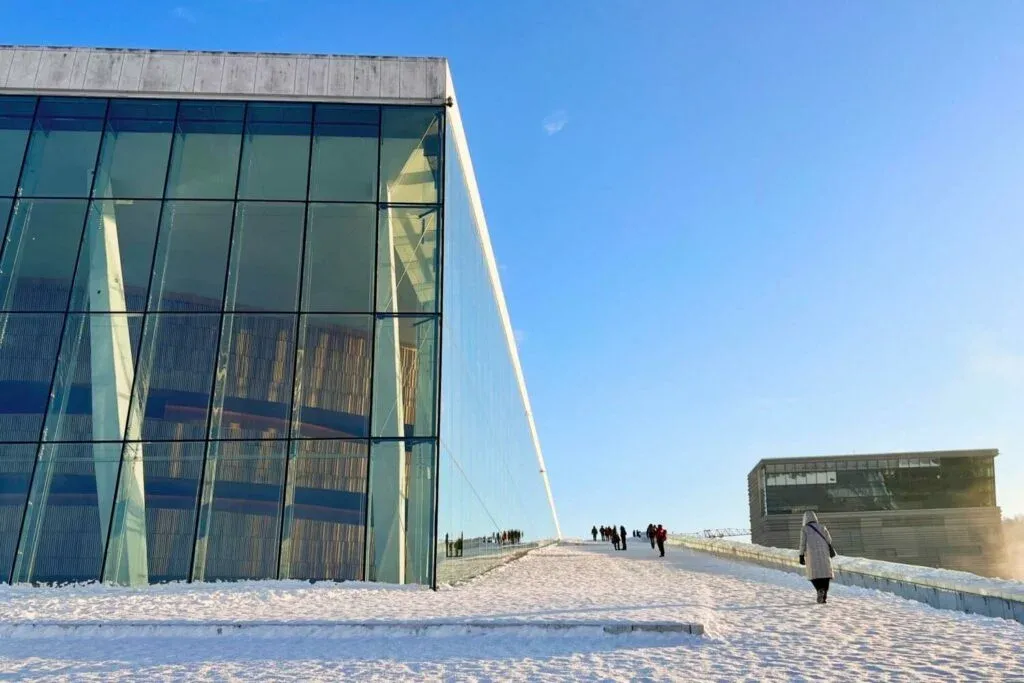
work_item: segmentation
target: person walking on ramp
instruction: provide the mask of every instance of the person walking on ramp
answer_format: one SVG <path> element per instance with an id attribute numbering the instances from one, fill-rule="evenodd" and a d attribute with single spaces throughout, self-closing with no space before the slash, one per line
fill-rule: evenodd
<path id="1" fill-rule="evenodd" d="M 818 604 L 826 604 L 830 581 L 834 577 L 831 559 L 836 554 L 832 545 L 832 540 L 828 529 L 819 523 L 814 511 L 805 511 L 803 518 L 803 525 L 801 531 L 799 551 L 799 563 L 806 566 L 806 575 L 816 590 Z"/>
<path id="2" fill-rule="evenodd" d="M 621 550 L 626 551 L 627 549 L 627 543 L 626 538 L 627 540 L 626 530 L 624 525 L 620 525 L 621 541 Z"/>
<path id="3" fill-rule="evenodd" d="M 591 531 L 594 542 L 598 541 L 597 540 L 597 537 L 598 531 L 596 527 L 597 526 L 593 526 Z"/>
<path id="4" fill-rule="evenodd" d="M 655 533 L 657 546 L 661 557 L 665 557 L 665 543 L 667 539 L 667 530 L 660 524 L 656 527 Z"/>

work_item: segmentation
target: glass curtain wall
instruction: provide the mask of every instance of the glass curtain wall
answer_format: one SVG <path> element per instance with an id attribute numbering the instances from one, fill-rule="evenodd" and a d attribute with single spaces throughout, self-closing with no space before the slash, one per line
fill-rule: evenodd
<path id="1" fill-rule="evenodd" d="M 4 96 L 0 103 L 0 578 L 16 582 L 107 581 L 135 585 L 162 581 L 285 578 L 432 583 L 438 420 L 441 194 L 443 110 L 435 107 Z"/>
<path id="2" fill-rule="evenodd" d="M 466 175 L 454 143 L 452 131 L 446 135 L 444 312 L 442 320 L 442 384 L 438 524 L 438 579 L 443 582 L 457 581 L 502 561 L 502 556 L 539 540 L 555 537 L 555 529 L 537 460 L 524 405 L 511 358 L 480 235 L 471 205 Z"/>

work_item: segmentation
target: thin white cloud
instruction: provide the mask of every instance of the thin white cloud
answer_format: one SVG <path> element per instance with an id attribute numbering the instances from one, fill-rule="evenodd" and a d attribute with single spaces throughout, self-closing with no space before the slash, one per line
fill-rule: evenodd
<path id="1" fill-rule="evenodd" d="M 978 346 L 970 351 L 967 362 L 968 368 L 973 375 L 1014 383 L 1020 382 L 1024 383 L 1024 352 L 1015 352 L 1000 348 L 988 346 Z"/>
<path id="2" fill-rule="evenodd" d="M 543 129 L 547 135 L 552 136 L 562 131 L 568 123 L 568 115 L 566 111 L 561 109 L 553 112 L 546 117 L 542 123 Z"/>
<path id="3" fill-rule="evenodd" d="M 197 19 L 196 15 L 187 7 L 178 5 L 172 11 L 172 16 L 177 19 L 192 24 L 196 23 Z"/>
<path id="4" fill-rule="evenodd" d="M 516 328 L 514 328 L 513 333 L 515 340 L 517 344 L 521 344 L 525 342 L 526 338 L 526 334 L 524 330 Z"/>

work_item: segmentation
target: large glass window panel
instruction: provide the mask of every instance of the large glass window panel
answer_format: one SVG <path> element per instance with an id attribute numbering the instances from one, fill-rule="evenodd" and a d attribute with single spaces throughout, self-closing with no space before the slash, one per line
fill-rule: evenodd
<path id="1" fill-rule="evenodd" d="M 169 198 L 220 199 L 234 198 L 242 137 L 244 104 L 232 102 L 194 102 L 180 102 L 171 162 L 165 196 Z"/>
<path id="2" fill-rule="evenodd" d="M 94 581 L 100 579 L 103 558 L 121 453 L 121 443 L 80 443 L 76 444 L 46 444 L 42 447 L 33 480 L 14 571 L 14 581 L 44 583 Z"/>
<path id="3" fill-rule="evenodd" d="M 374 265 L 376 206 L 366 204 L 311 204 L 309 208 L 303 280 L 302 310 L 312 312 L 372 312 L 373 303 Z"/>
<path id="4" fill-rule="evenodd" d="M 83 231 L 87 202 L 83 200 L 20 199 L 16 202 L 0 262 L 0 310 L 65 311 Z"/>
<path id="5" fill-rule="evenodd" d="M 36 444 L 0 444 L 0 582 L 8 581 L 12 570 L 19 536 L 28 495 L 29 484 L 38 448 Z"/>
<path id="6" fill-rule="evenodd" d="M 97 198 L 161 198 L 163 194 L 170 149 L 174 130 L 176 103 L 172 101 L 130 100 L 113 100 L 111 104 L 103 139 L 93 192 Z"/>
<path id="7" fill-rule="evenodd" d="M 86 230 L 76 272 L 70 307 L 71 311 L 144 311 L 161 211 L 161 201 L 123 200 L 103 200 L 91 202 L 86 222 Z"/>
<path id="8" fill-rule="evenodd" d="M 432 436 L 436 434 L 437 370 L 437 322 L 435 318 L 404 317 L 378 317 L 376 321 L 372 421 L 372 435 L 382 437 Z"/>
<path id="9" fill-rule="evenodd" d="M 380 108 L 375 106 L 329 105 L 321 104 L 316 107 L 309 195 L 311 201 L 374 201 L 377 193 L 378 149 L 380 122 Z"/>
<path id="10" fill-rule="evenodd" d="M 225 310 L 288 312 L 297 310 L 299 276 L 304 218 L 304 205 L 296 203 L 238 202 L 231 247 L 230 271 Z"/>
<path id="11" fill-rule="evenodd" d="M 32 125 L 33 114 L 35 107 L 35 97 L 2 97 L 0 101 L 0 196 L 15 196 L 27 142 Z"/>
<path id="12" fill-rule="evenodd" d="M 359 580 L 363 578 L 363 555 L 367 477 L 368 443 L 364 441 L 317 440 L 292 442 L 292 453 L 288 468 L 284 512 L 285 516 L 281 552 L 281 578 L 306 579 Z"/>
<path id="13" fill-rule="evenodd" d="M 104 581 L 128 585 L 189 580 L 193 549 L 200 476 L 202 472 L 206 442 L 169 442 L 128 443 L 125 448 L 104 572 Z"/>
<path id="14" fill-rule="evenodd" d="M 238 193 L 239 199 L 305 200 L 309 168 L 310 141 L 312 106 L 307 104 L 253 103 L 248 106 Z"/>
<path id="15" fill-rule="evenodd" d="M 138 314 L 69 314 L 66 321 L 43 434 L 43 441 L 118 441 L 124 438 L 130 393 L 132 388 L 139 341 L 142 329 L 142 316 Z"/>
<path id="16" fill-rule="evenodd" d="M 424 207 L 391 207 L 380 211 L 377 250 L 376 311 L 381 312 L 424 313 L 437 311 L 439 246 L 438 237 L 438 213 L 436 209 Z"/>
<path id="17" fill-rule="evenodd" d="M 292 437 L 313 438 L 357 438 L 369 436 L 369 416 L 370 404 L 372 315 L 301 315 L 300 322 L 297 371 L 295 385 L 292 419 Z"/>
<path id="18" fill-rule="evenodd" d="M 193 201 L 173 201 L 164 203 L 163 213 L 149 296 L 149 310 L 168 311 L 221 311 L 222 305 L 232 220 L 233 202 Z"/>
<path id="19" fill-rule="evenodd" d="M 178 440 L 203 439 L 206 433 L 220 325 L 220 314 L 151 314 L 146 316 L 126 434 L 129 440 Z"/>
<path id="20" fill-rule="evenodd" d="M 282 494 L 287 446 L 287 441 L 223 441 L 209 443 L 203 486 L 193 579 L 200 581 L 276 578 L 281 517 Z"/>
<path id="21" fill-rule="evenodd" d="M 287 438 L 292 394 L 292 381 L 295 358 L 296 315 L 224 314 L 210 431 L 210 439 L 262 439 Z"/>
<path id="22" fill-rule="evenodd" d="M 429 107 L 394 107 L 384 106 L 382 114 L 382 128 L 380 174 L 380 201 L 396 203 L 423 203 L 430 204 L 439 202 L 439 187 L 442 151 L 440 128 L 442 117 L 441 110 Z"/>
<path id="23" fill-rule="evenodd" d="M 395 583 L 410 583 L 431 584 L 433 576 L 434 542 L 435 446 L 432 440 L 384 440 L 372 442 L 370 462 L 369 512 L 366 557 L 368 580 Z"/>
<path id="24" fill-rule="evenodd" d="M 63 315 L 59 314 L 22 314 L 0 313 L 0 441 L 38 442 L 47 406 L 60 339 Z"/>
<path id="25" fill-rule="evenodd" d="M 6 233 L 11 209 L 13 205 L 14 201 L 12 198 L 0 197 L 0 241 L 0 250 L 6 239 Z"/>
<path id="26" fill-rule="evenodd" d="M 21 195 L 28 197 L 88 197 L 92 186 L 107 100 L 79 98 L 41 98 L 21 178 Z"/>

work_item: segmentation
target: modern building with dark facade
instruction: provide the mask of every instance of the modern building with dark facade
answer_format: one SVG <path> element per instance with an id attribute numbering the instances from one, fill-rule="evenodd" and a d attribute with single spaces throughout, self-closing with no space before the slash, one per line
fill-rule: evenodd
<path id="1" fill-rule="evenodd" d="M 558 537 L 557 518 L 447 62 L 443 59 L 0 47 L 0 566 L 2 581 L 44 583 L 99 580 L 130 585 L 174 581 L 292 578 L 437 584 L 439 538 L 487 538 L 515 528 L 528 540 Z"/>
<path id="2" fill-rule="evenodd" d="M 748 475 L 748 485 L 752 542 L 759 545 L 794 548 L 798 545 L 803 511 L 814 510 L 829 529 L 839 554 L 966 571 L 986 575 L 999 571 L 1002 558 L 1001 512 L 996 504 L 994 466 L 997 449 L 929 452 L 761 460 Z"/>

